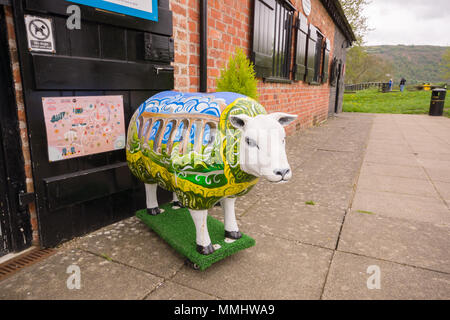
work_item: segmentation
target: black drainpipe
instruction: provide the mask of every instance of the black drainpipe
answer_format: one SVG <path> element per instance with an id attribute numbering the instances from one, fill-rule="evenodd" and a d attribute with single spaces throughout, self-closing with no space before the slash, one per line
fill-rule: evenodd
<path id="1" fill-rule="evenodd" d="M 201 0 L 200 3 L 200 92 L 207 92 L 207 31 L 208 27 L 207 18 L 207 13 L 208 9 L 207 2 L 209 0 Z"/>

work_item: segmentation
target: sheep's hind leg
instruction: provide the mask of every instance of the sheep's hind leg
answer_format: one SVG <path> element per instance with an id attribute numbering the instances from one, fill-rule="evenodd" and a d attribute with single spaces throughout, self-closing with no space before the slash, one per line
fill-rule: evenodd
<path id="1" fill-rule="evenodd" d="M 215 249 L 212 245 L 208 231 L 207 224 L 207 210 L 195 210 L 189 209 L 190 213 L 195 225 L 196 231 L 196 236 L 197 252 L 204 255 L 208 255 L 213 253 Z"/>
<path id="2" fill-rule="evenodd" d="M 150 215 L 155 216 L 161 213 L 161 211 L 158 204 L 157 197 L 157 184 L 145 184 L 146 198 L 147 209 L 147 213 Z"/>
<path id="3" fill-rule="evenodd" d="M 175 192 L 173 193 L 172 208 L 173 206 L 176 210 L 178 208 L 182 208 L 183 206 L 181 202 L 179 200 Z"/>

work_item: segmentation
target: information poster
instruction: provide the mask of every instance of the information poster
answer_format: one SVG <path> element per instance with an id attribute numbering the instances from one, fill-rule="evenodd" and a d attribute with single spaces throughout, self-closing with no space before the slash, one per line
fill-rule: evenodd
<path id="1" fill-rule="evenodd" d="M 125 130 L 123 100 L 123 96 L 94 96 L 90 97 L 54 97 L 42 98 L 47 137 L 49 161 L 51 162 L 100 153 L 123 149 L 125 148 Z"/>
<path id="2" fill-rule="evenodd" d="M 71 2 L 89 6 L 110 11 L 154 21 L 158 21 L 158 13 L 157 0 L 68 0 Z"/>

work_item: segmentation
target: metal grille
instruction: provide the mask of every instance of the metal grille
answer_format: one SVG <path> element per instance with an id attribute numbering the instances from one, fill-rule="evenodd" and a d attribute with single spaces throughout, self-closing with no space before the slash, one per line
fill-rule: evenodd
<path id="1" fill-rule="evenodd" d="M 289 6 L 287 5 L 285 1 L 276 1 L 275 12 L 275 26 L 274 49 L 273 71 L 272 72 L 273 77 L 278 78 L 289 78 L 291 54 L 290 50 L 292 38 L 293 16 L 293 12 Z"/>
<path id="2" fill-rule="evenodd" d="M 14 274 L 24 268 L 32 265 L 56 253 L 56 250 L 52 249 L 36 249 L 17 257 L 2 264 L 0 264 L 0 281 L 1 281 Z"/>
<path id="3" fill-rule="evenodd" d="M 323 54 L 322 56 L 323 51 L 324 37 L 318 30 L 317 32 L 317 39 L 315 51 L 315 70 L 314 77 L 313 81 L 318 83 L 321 82 L 321 68 L 323 61 L 322 62 Z"/>

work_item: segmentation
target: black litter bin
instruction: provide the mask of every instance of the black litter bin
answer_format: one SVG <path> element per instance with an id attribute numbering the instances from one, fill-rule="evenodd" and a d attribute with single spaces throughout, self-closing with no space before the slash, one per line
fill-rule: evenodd
<path id="1" fill-rule="evenodd" d="M 442 116 L 443 114 L 444 107 L 446 95 L 446 89 L 438 88 L 440 89 L 433 89 L 432 91 L 432 95 L 430 108 L 429 115 L 432 116 Z"/>

